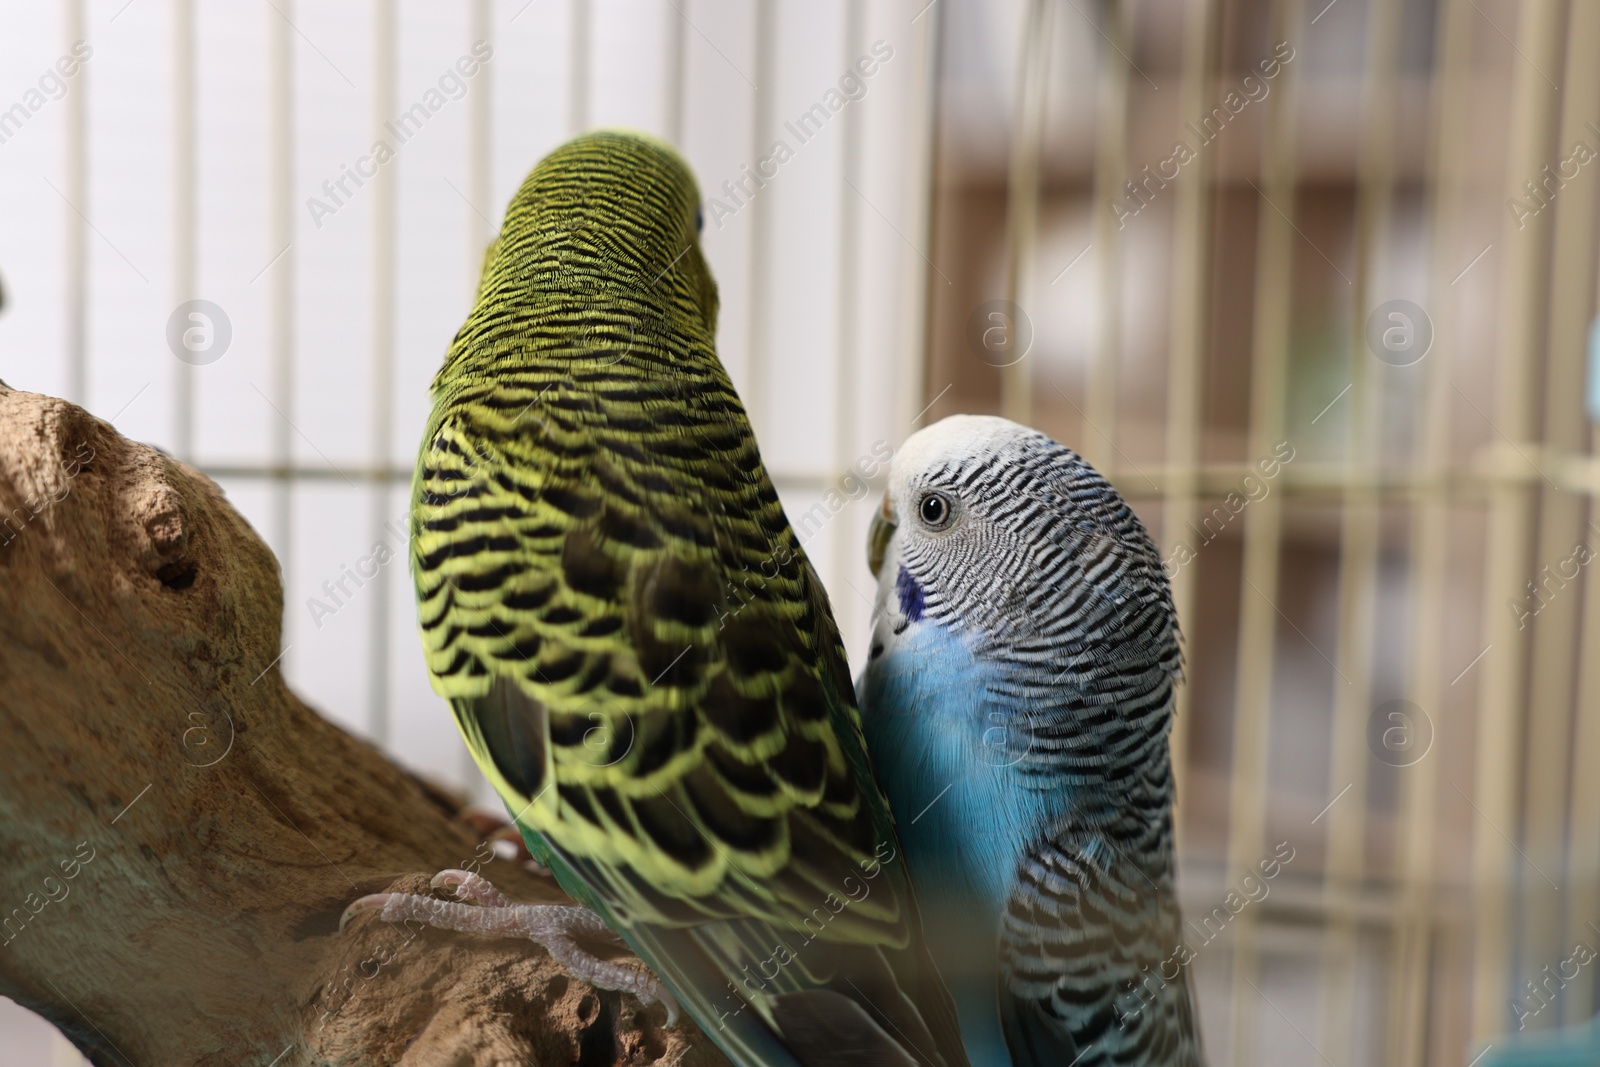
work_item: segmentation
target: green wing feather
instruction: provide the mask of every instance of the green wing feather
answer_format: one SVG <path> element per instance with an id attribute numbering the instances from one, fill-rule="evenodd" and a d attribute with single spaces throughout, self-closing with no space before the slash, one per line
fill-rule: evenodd
<path id="1" fill-rule="evenodd" d="M 965 1064 L 949 998 L 928 957 L 889 813 L 869 767 L 843 650 L 825 594 L 782 511 L 737 396 L 713 349 L 717 294 L 697 244 L 696 187 L 684 163 L 665 146 L 635 134 L 595 133 L 570 142 L 537 165 L 515 198 L 486 261 L 477 301 L 439 373 L 415 482 L 412 560 L 429 671 L 436 691 L 449 700 L 472 753 L 535 848 L 573 895 L 599 910 L 668 985 L 711 1037 L 739 1064 Z"/>

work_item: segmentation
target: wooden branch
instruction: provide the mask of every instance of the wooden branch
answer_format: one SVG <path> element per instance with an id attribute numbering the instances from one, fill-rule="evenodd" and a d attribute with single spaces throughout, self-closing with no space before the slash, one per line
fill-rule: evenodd
<path id="1" fill-rule="evenodd" d="M 689 1022 L 667 1029 L 663 1010 L 571 979 L 536 945 L 385 924 L 369 916 L 337 930 L 344 907 L 361 894 L 392 889 L 424 891 L 434 871 L 475 867 L 518 901 L 564 900 L 554 883 L 495 853 L 454 804 L 308 708 L 285 686 L 278 667 L 282 594 L 276 560 L 209 479 L 65 402 L 0 386 L 0 857 L 0 992 L 52 1021 L 97 1065 L 213 1064 L 677 1064 L 689 1067 L 727 1062 Z"/>

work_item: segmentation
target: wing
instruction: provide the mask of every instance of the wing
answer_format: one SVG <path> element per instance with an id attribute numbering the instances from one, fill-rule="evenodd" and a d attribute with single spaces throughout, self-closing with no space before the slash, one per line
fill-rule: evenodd
<path id="1" fill-rule="evenodd" d="M 470 383 L 438 400 L 419 464 L 412 555 L 429 669 L 436 690 L 448 698 L 475 758 L 524 830 L 537 834 L 568 891 L 597 908 L 668 984 L 701 1026 L 740 1063 L 964 1064 L 952 1006 L 922 944 L 920 922 L 885 804 L 870 773 L 844 657 L 825 595 L 785 518 L 733 391 L 715 358 L 683 359 L 633 338 L 630 358 L 529 361 L 523 374 Z"/>
<path id="2" fill-rule="evenodd" d="M 1171 847 L 1143 821 L 1131 820 L 1095 831 L 1066 824 L 1032 847 L 1022 863 L 1003 919 L 998 997 L 1002 1024 L 1013 1063 L 1021 1067 L 1072 1064 L 1082 1067 L 1135 1063 L 1159 1067 L 1201 1067 L 1196 1011 L 1187 978 L 1188 951 L 1172 886 Z"/>

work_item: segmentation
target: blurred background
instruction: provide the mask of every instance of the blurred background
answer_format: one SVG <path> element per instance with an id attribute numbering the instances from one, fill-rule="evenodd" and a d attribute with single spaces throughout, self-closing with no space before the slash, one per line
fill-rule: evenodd
<path id="1" fill-rule="evenodd" d="M 1600 3 L 1577 0 L 480 0 L 463 3 L 137 0 L 0 1 L 0 376 L 14 387 L 63 396 L 210 473 L 278 554 L 285 580 L 283 670 L 321 711 L 439 781 L 485 795 L 423 671 L 403 550 L 407 487 L 434 369 L 467 310 L 482 251 L 526 169 L 567 136 L 598 124 L 648 129 L 683 149 L 706 195 L 705 249 L 722 291 L 719 350 L 745 400 L 784 503 L 826 581 L 853 657 L 864 653 L 871 591 L 863 540 L 884 476 L 875 454 L 950 412 L 998 412 L 1043 428 L 1096 462 L 1132 501 L 1167 557 L 1186 637 L 1187 677 L 1177 719 L 1181 882 L 1210 1062 L 1450 1065 L 1595 1013 L 1600 922 L 1600 658 L 1584 654 L 1600 630 L 1591 498 L 1600 487 L 1589 359 L 1600 201 Z M 0 1066 L 81 1063 L 39 1019 L 0 1001 Z"/>

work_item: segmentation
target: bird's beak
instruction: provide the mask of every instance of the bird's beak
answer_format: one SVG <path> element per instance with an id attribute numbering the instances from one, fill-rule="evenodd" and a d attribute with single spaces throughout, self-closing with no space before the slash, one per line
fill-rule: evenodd
<path id="1" fill-rule="evenodd" d="M 896 529 L 897 524 L 895 512 L 889 494 L 886 492 L 879 510 L 873 518 L 870 529 L 868 543 L 868 561 L 870 570 L 876 576 L 882 567 L 890 540 Z"/>

